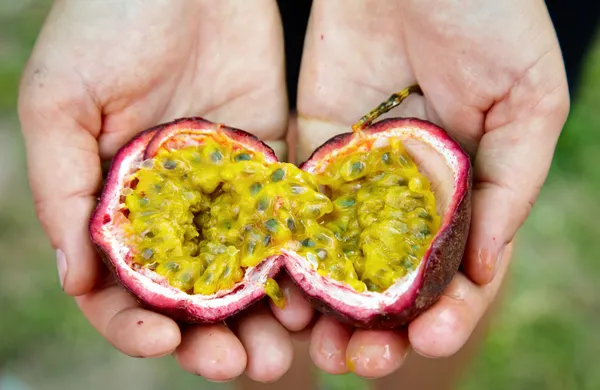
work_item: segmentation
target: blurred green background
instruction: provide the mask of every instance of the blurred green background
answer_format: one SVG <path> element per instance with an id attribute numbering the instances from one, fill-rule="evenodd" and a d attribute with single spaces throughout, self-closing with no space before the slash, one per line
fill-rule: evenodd
<path id="1" fill-rule="evenodd" d="M 600 390 L 600 368 L 598 361 L 600 349 L 600 234 L 598 194 L 600 183 L 600 39 L 596 41 L 587 59 L 578 94 L 574 97 L 570 118 L 560 140 L 548 180 L 530 217 L 520 233 L 514 258 L 508 295 L 480 354 L 461 386 L 462 390 L 497 389 Z M 54 256 L 35 217 L 26 177 L 24 151 L 15 110 L 19 76 L 50 4 L 47 0 L 0 0 L 0 168 L 0 381 L 0 389 L 106 389 L 227 388 L 227 385 L 213 385 L 185 373 L 170 358 L 146 360 L 127 358 L 114 350 L 83 319 L 72 300 L 63 294 L 58 285 Z M 361 388 L 360 381 L 322 376 L 331 388 Z"/>

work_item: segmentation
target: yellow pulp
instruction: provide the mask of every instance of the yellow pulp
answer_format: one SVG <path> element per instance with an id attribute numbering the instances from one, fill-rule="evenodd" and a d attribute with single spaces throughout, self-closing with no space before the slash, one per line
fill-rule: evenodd
<path id="1" fill-rule="evenodd" d="M 144 161 L 123 194 L 136 250 L 134 261 L 164 276 L 172 286 L 190 293 L 207 295 L 231 288 L 242 279 L 246 268 L 254 266 L 267 257 L 279 253 L 282 248 L 292 249 L 307 258 L 322 274 L 346 283 L 358 291 L 384 291 L 398 278 L 417 266 L 439 227 L 439 218 L 435 209 L 435 200 L 427 179 L 419 173 L 415 164 L 405 152 L 400 142 L 393 142 L 386 148 L 354 153 L 338 158 L 321 174 L 314 176 L 288 163 L 265 163 L 263 156 L 240 148 L 239 144 L 218 142 L 206 137 L 202 144 L 172 151 L 161 149 L 153 159 Z M 283 295 L 274 281 L 269 279 L 264 289 L 278 304 L 282 303 Z M 319 191 L 319 185 L 326 187 L 330 197 Z"/>

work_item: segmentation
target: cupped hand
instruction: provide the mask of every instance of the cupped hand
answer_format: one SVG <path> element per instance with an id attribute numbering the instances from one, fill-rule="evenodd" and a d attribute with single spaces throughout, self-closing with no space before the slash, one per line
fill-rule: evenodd
<path id="1" fill-rule="evenodd" d="M 424 97 L 410 97 L 401 109 L 388 115 L 415 116 L 429 119 L 445 128 L 474 158 L 474 180 L 471 230 L 462 267 L 438 302 L 404 329 L 396 331 L 369 331 L 353 329 L 322 316 L 312 330 L 311 355 L 318 367 L 330 373 L 343 373 L 350 369 L 365 377 L 383 377 L 400 367 L 409 348 L 427 357 L 447 357 L 458 351 L 465 343 L 497 293 L 508 266 L 512 239 L 528 215 L 547 174 L 556 142 L 569 111 L 569 96 L 560 49 L 543 1 L 529 0 L 438 2 L 433 0 L 409 0 L 348 2 L 340 0 L 314 0 L 303 55 L 298 97 L 299 157 L 304 160 L 310 151 L 334 134 L 349 131 L 351 125 L 394 92 L 416 83 L 424 90 Z"/>
<path id="2" fill-rule="evenodd" d="M 172 319 L 143 309 L 117 284 L 102 265 L 89 240 L 88 221 L 102 185 L 102 163 L 110 160 L 119 147 L 141 130 L 178 117 L 198 115 L 247 130 L 268 141 L 280 155 L 285 153 L 284 137 L 287 124 L 282 31 L 276 3 L 269 0 L 244 1 L 224 0 L 127 1 L 113 0 L 98 2 L 57 0 L 44 26 L 23 76 L 19 104 L 19 111 L 26 147 L 30 180 L 38 216 L 57 253 L 59 273 L 64 291 L 73 296 L 90 323 L 114 346 L 128 356 L 153 357 L 172 353 L 185 370 L 215 381 L 231 380 L 245 371 L 250 378 L 259 381 L 272 381 L 284 374 L 292 362 L 292 346 L 286 326 L 293 331 L 303 328 L 313 315 L 309 305 L 301 299 L 296 299 L 288 281 L 283 282 L 288 303 L 284 311 L 262 308 L 229 325 L 191 326 L 182 331 Z"/>

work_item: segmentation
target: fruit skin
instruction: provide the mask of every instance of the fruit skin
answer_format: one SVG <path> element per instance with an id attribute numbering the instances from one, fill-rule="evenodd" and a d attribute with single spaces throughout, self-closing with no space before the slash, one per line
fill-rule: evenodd
<path id="1" fill-rule="evenodd" d="M 263 153 L 267 161 L 278 161 L 272 149 L 252 135 L 243 131 L 220 125 L 198 118 L 184 118 L 154 127 L 140 133 L 119 150 L 113 160 L 98 204 L 91 216 L 89 226 L 90 236 L 105 263 L 125 289 L 129 292 L 143 305 L 182 322 L 195 323 L 212 323 L 222 321 L 246 308 L 265 297 L 263 285 L 266 278 L 275 278 L 281 268 L 282 262 L 279 256 L 271 256 L 247 273 L 250 280 L 246 279 L 244 284 L 237 286 L 232 293 L 206 297 L 199 295 L 190 295 L 170 287 L 164 283 L 160 285 L 152 282 L 146 277 L 130 268 L 132 256 L 110 231 L 115 213 L 120 201 L 120 193 L 125 177 L 135 169 L 134 164 L 141 161 L 147 157 L 147 150 L 149 146 L 185 128 L 193 135 L 206 130 L 213 132 L 221 132 L 227 136 L 253 149 Z"/>
<path id="2" fill-rule="evenodd" d="M 438 300 L 458 269 L 462 260 L 470 228 L 471 210 L 472 169 L 469 157 L 456 142 L 447 135 L 444 130 L 430 122 L 414 118 L 393 118 L 380 121 L 363 130 L 363 135 L 380 135 L 397 128 L 415 128 L 426 132 L 442 143 L 444 148 L 456 158 L 456 169 L 455 186 L 452 197 L 450 218 L 444 217 L 440 228 L 423 259 L 417 275 L 408 291 L 391 304 L 383 303 L 372 309 L 359 305 L 348 305 L 315 288 L 316 283 L 307 279 L 294 265 L 298 260 L 290 253 L 286 258 L 286 268 L 287 272 L 304 293 L 313 306 L 323 313 L 360 328 L 374 329 L 388 329 L 406 325 Z M 300 167 L 305 170 L 313 171 L 316 163 L 326 158 L 331 152 L 339 149 L 361 134 L 356 132 L 336 135 L 321 146 Z M 346 294 L 357 294 L 349 290 Z"/>
<path id="3" fill-rule="evenodd" d="M 409 289 L 397 299 L 391 298 L 393 302 L 386 304 L 376 304 L 373 308 L 348 305 L 343 299 L 335 299 L 333 295 L 351 296 L 361 295 L 345 286 L 337 285 L 328 293 L 316 288 L 309 278 L 322 278 L 314 272 L 308 278 L 298 271 L 297 263 L 303 260 L 293 253 L 285 252 L 280 256 L 272 256 L 248 273 L 250 280 L 230 293 L 218 294 L 212 297 L 192 296 L 165 285 L 154 284 L 144 276 L 131 269 L 126 261 L 131 261 L 131 255 L 123 257 L 126 248 L 119 244 L 118 237 L 111 236 L 109 229 L 114 212 L 119 203 L 120 191 L 125 176 L 134 169 L 133 163 L 152 157 L 165 140 L 182 135 L 183 141 L 202 133 L 219 132 L 263 154 L 267 161 L 278 161 L 272 149 L 252 135 L 244 131 L 213 123 L 201 118 L 183 118 L 144 131 L 120 149 L 113 161 L 99 203 L 90 220 L 90 234 L 93 242 L 98 248 L 104 260 L 120 282 L 136 299 L 149 308 L 184 322 L 210 323 L 225 320 L 265 297 L 263 285 L 266 278 L 275 278 L 283 265 L 291 277 L 317 309 L 361 328 L 386 329 L 404 325 L 437 301 L 456 272 L 461 261 L 469 230 L 472 174 L 469 157 L 442 129 L 429 122 L 411 118 L 382 120 L 356 132 L 337 135 L 318 148 L 300 167 L 308 171 L 329 154 L 358 136 L 379 134 L 385 136 L 387 132 L 397 128 L 412 128 L 420 132 L 425 132 L 441 143 L 456 160 L 456 177 L 451 218 L 444 218 L 439 231 L 427 252 Z"/>

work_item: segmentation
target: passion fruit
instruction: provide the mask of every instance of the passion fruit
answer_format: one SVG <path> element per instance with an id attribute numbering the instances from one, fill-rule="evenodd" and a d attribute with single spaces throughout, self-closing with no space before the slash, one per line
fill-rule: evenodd
<path id="1" fill-rule="evenodd" d="M 90 220 L 91 237 L 121 284 L 140 301 L 155 310 L 187 322 L 214 322 L 226 319 L 267 295 L 280 307 L 286 305 L 275 279 L 282 266 L 318 310 L 363 328 L 392 328 L 406 324 L 438 299 L 458 268 L 464 252 L 470 221 L 471 167 L 469 157 L 445 131 L 432 123 L 414 118 L 392 118 L 373 123 L 379 116 L 402 102 L 410 93 L 422 91 L 414 85 L 395 95 L 365 116 L 348 133 L 337 135 L 321 146 L 300 167 L 279 161 L 271 149 L 252 134 L 198 117 L 180 119 L 145 130 L 120 149 L 113 160 L 97 207 Z"/>

